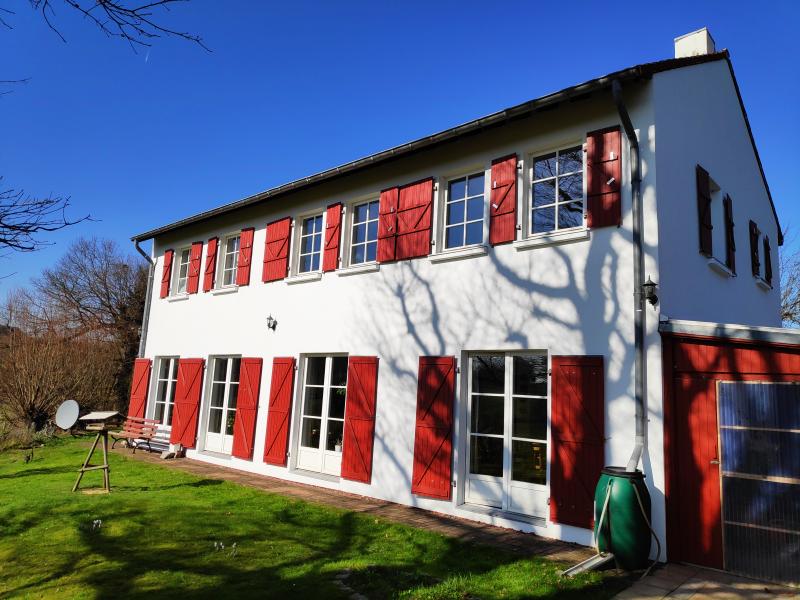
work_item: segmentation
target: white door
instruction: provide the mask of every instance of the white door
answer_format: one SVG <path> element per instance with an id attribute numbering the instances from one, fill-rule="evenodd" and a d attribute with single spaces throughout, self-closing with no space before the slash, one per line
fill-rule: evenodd
<path id="1" fill-rule="evenodd" d="M 205 442 L 205 450 L 226 454 L 230 454 L 232 449 L 234 424 L 239 381 L 240 357 L 217 357 L 212 359 L 212 375 L 207 417 L 206 420 L 207 426 Z"/>
<path id="2" fill-rule="evenodd" d="M 465 486 L 465 502 L 531 516 L 544 517 L 547 513 L 547 483 L 548 381 L 546 352 L 526 352 L 522 353 L 491 353 L 470 355 L 470 368 L 468 378 L 468 395 L 467 476 Z"/>
<path id="3" fill-rule="evenodd" d="M 297 460 L 297 468 L 339 476 L 341 469 L 341 463 L 348 361 L 347 356 L 312 356 L 306 358 L 304 369 L 304 378 Z"/>

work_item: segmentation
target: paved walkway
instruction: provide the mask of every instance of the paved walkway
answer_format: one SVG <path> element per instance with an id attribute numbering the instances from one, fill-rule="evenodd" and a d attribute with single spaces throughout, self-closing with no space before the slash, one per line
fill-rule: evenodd
<path id="1" fill-rule="evenodd" d="M 535 555 L 570 564 L 575 564 L 593 555 L 592 549 L 574 544 L 543 538 L 533 534 L 520 532 L 384 501 L 314 486 L 301 484 L 189 459 L 178 459 L 162 460 L 157 453 L 140 451 L 135 454 L 124 448 L 118 448 L 113 451 L 146 462 L 190 473 L 205 478 L 229 481 L 268 492 L 351 511 L 376 515 L 387 520 L 429 530 L 457 539 L 500 548 L 527 556 Z"/>
<path id="2" fill-rule="evenodd" d="M 800 590 L 779 585 L 736 576 L 729 573 L 670 563 L 654 571 L 651 575 L 614 597 L 619 600 L 648 599 L 689 600 L 758 600 L 770 598 L 774 600 L 800 597 Z"/>

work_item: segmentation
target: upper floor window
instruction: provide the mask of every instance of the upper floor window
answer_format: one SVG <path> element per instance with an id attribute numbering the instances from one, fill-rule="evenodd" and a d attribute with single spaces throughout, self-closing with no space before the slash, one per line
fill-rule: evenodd
<path id="1" fill-rule="evenodd" d="M 320 214 L 303 219 L 300 240 L 299 263 L 298 272 L 303 273 L 308 272 L 319 271 L 320 265 L 323 224 L 323 215 Z"/>
<path id="2" fill-rule="evenodd" d="M 171 426 L 173 414 L 177 378 L 178 358 L 174 357 L 163 357 L 158 360 L 158 367 L 153 415 L 152 418 L 159 421 L 163 425 Z"/>
<path id="3" fill-rule="evenodd" d="M 238 263 L 240 240 L 240 234 L 229 235 L 225 240 L 222 250 L 223 254 L 221 263 L 222 265 L 222 272 L 220 280 L 223 287 L 235 285 L 236 281 L 236 274 Z"/>
<path id="4" fill-rule="evenodd" d="M 536 157 L 533 164 L 532 181 L 530 233 L 535 234 L 579 227 L 584 225 L 583 149 L 580 145 L 542 156 Z"/>
<path id="5" fill-rule="evenodd" d="M 484 197 L 484 188 L 485 176 L 483 172 L 451 180 L 448 184 L 448 190 L 446 202 L 446 215 L 444 236 L 446 249 L 483 243 Z"/>
<path id="6" fill-rule="evenodd" d="M 354 265 L 376 261 L 379 201 L 375 200 L 353 206 L 350 264 Z"/>
<path id="7" fill-rule="evenodd" d="M 177 278 L 175 284 L 175 294 L 183 294 L 187 293 L 187 287 L 190 258 L 190 248 L 185 248 L 180 250 L 178 263 L 177 264 Z"/>

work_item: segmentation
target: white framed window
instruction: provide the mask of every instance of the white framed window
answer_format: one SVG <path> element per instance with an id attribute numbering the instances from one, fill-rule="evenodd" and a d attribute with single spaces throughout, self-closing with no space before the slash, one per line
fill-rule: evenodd
<path id="1" fill-rule="evenodd" d="M 218 287 L 228 287 L 236 285 L 236 275 L 238 264 L 240 241 L 240 233 L 227 235 L 223 240 L 220 251 L 219 264 L 219 273 L 217 279 Z"/>
<path id="2" fill-rule="evenodd" d="M 314 355 L 305 357 L 303 363 L 303 376 L 302 399 L 300 403 L 297 467 L 301 469 L 320 472 L 336 476 L 340 475 L 346 399 L 348 360 L 347 355 Z"/>
<path id="3" fill-rule="evenodd" d="M 531 180 L 528 231 L 530 235 L 543 234 L 568 229 L 577 229 L 585 226 L 584 213 L 585 200 L 584 185 L 584 154 L 582 144 L 557 150 L 550 153 L 533 157 L 530 176 Z"/>
<path id="4" fill-rule="evenodd" d="M 230 454 L 232 447 L 234 426 L 238 394 L 241 358 L 237 356 L 220 356 L 211 358 L 211 372 L 209 396 L 206 423 L 205 450 Z"/>
<path id="5" fill-rule="evenodd" d="M 449 180 L 447 184 L 447 193 L 445 201 L 443 247 L 447 249 L 482 244 L 484 240 L 485 194 L 485 187 L 486 177 L 484 171 Z"/>
<path id="6" fill-rule="evenodd" d="M 175 269 L 174 294 L 179 295 L 186 294 L 187 290 L 189 270 L 191 249 L 188 247 L 179 250 L 177 257 L 178 259 L 175 264 Z"/>
<path id="7" fill-rule="evenodd" d="M 153 409 L 150 417 L 159 421 L 161 425 L 171 426 L 173 414 L 178 366 L 178 357 L 161 357 L 157 359 L 156 384 Z"/>
<path id="8" fill-rule="evenodd" d="M 376 261 L 377 245 L 377 238 L 379 207 L 379 200 L 377 199 L 353 205 L 351 227 L 349 265 L 357 265 Z"/>
<path id="9" fill-rule="evenodd" d="M 297 273 L 304 273 L 320 271 L 324 214 L 319 214 L 302 218 L 299 240 L 298 266 Z"/>

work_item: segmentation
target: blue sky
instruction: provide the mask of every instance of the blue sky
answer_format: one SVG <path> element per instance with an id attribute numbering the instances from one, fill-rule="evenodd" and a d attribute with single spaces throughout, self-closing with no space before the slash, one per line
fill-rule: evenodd
<path id="1" fill-rule="evenodd" d="M 761 3 L 712 1 L 670 2 L 660 9 L 641 2 L 533 2 L 504 5 L 482 2 L 262 2 L 194 0 L 169 12 L 168 23 L 202 36 L 213 53 L 181 40 L 163 39 L 136 54 L 120 40 L 110 40 L 71 10 L 56 3 L 55 21 L 68 41 L 65 45 L 23 1 L 9 18 L 14 30 L 0 29 L 0 79 L 31 79 L 0 99 L 0 174 L 6 187 L 24 188 L 30 194 L 71 196 L 73 217 L 88 213 L 98 219 L 49 236 L 55 244 L 37 253 L 0 258 L 0 292 L 22 285 L 65 252 L 70 241 L 81 234 L 111 237 L 132 250 L 129 236 L 188 215 L 633 64 L 672 57 L 674 37 L 707 25 L 720 48 L 729 48 L 771 189 L 784 227 L 799 228 L 797 143 L 800 138 L 800 77 L 795 35 L 800 22 L 800 3 L 792 1 Z"/>

